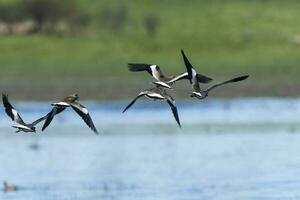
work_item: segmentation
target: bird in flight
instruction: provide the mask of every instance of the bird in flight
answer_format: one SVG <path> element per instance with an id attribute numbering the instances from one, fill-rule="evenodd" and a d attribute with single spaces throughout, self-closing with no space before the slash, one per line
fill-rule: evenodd
<path id="1" fill-rule="evenodd" d="M 56 103 L 52 103 L 51 105 L 53 106 L 52 110 L 46 115 L 46 119 L 41 131 L 44 131 L 48 126 L 51 122 L 53 120 L 54 116 L 60 113 L 66 109 L 68 107 L 72 107 L 72 108 L 84 121 L 91 129 L 94 133 L 98 134 L 98 132 L 93 122 L 88 110 L 82 105 L 77 101 L 79 97 L 78 94 L 75 93 L 66 97 L 61 101 Z"/>
<path id="2" fill-rule="evenodd" d="M 240 76 L 226 81 L 217 83 L 209 87 L 205 90 L 201 90 L 199 83 L 199 75 L 194 68 L 191 63 L 190 63 L 183 50 L 181 50 L 181 55 L 182 53 L 183 58 L 187 71 L 188 75 L 188 79 L 190 82 L 194 91 L 192 92 L 191 97 L 195 97 L 199 99 L 203 99 L 207 97 L 209 92 L 223 85 L 230 83 L 238 82 L 246 79 L 250 76 L 248 75 Z"/>
<path id="3" fill-rule="evenodd" d="M 28 124 L 24 122 L 24 121 L 16 110 L 11 104 L 8 99 L 8 97 L 6 94 L 2 94 L 2 99 L 6 114 L 16 123 L 12 127 L 17 129 L 16 132 L 17 133 L 22 131 L 23 132 L 36 132 L 36 125 L 46 119 L 46 116 L 40 118 L 31 123 Z"/>
<path id="4" fill-rule="evenodd" d="M 177 108 L 175 105 L 175 101 L 172 96 L 168 95 L 164 88 L 158 85 L 155 86 L 155 87 L 145 90 L 139 93 L 128 105 L 123 111 L 123 114 L 128 109 L 140 98 L 144 96 L 152 100 L 158 100 L 167 102 L 171 109 L 174 117 L 179 127 L 181 127 L 181 126 L 178 114 Z"/>
<path id="5" fill-rule="evenodd" d="M 153 77 L 158 81 L 152 83 L 159 85 L 162 87 L 169 88 L 170 90 L 171 86 L 169 85 L 171 85 L 177 81 L 184 79 L 188 79 L 188 73 L 186 72 L 181 74 L 177 76 L 165 76 L 158 65 L 152 64 L 147 64 L 133 63 L 129 63 L 128 66 L 129 70 L 133 72 L 146 71 Z M 213 80 L 212 79 L 206 76 L 199 74 L 198 77 L 199 82 L 204 83 L 208 83 Z"/>

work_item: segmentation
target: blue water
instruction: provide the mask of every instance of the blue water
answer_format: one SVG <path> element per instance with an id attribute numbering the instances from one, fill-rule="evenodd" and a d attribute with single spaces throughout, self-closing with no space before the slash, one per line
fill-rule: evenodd
<path id="1" fill-rule="evenodd" d="M 10 193 L 0 192 L 0 199 L 53 200 L 96 200 L 100 199 L 143 200 L 212 200 L 241 200 L 300 199 L 300 99 L 249 99 L 213 100 L 198 102 L 178 102 L 178 108 L 183 128 L 178 128 L 167 105 L 159 102 L 138 102 L 128 113 L 120 114 L 128 102 L 101 103 L 93 102 L 85 102 L 101 135 L 95 135 L 71 110 L 59 115 L 46 131 L 34 134 L 16 134 L 11 127 L 12 123 L 2 110 L 0 116 L 0 180 L 18 185 L 19 191 Z M 30 121 L 46 113 L 50 108 L 48 103 L 20 103 L 14 104 L 21 114 L 25 121 Z M 38 149 L 33 149 L 31 145 L 36 145 Z"/>

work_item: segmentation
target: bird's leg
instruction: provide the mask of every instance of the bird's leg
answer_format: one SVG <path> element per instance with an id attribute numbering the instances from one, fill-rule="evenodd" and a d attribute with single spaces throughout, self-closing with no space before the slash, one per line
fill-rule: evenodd
<path id="1" fill-rule="evenodd" d="M 19 128 L 18 131 L 17 129 L 15 133 L 19 133 L 21 130 Z"/>

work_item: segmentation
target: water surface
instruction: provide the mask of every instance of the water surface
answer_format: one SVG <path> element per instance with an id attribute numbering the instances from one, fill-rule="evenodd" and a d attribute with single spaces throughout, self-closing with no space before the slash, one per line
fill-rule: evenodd
<path id="1" fill-rule="evenodd" d="M 20 190 L 14 193 L 0 192 L 0 199 L 53 200 L 92 200 L 96 199 L 147 200 L 182 200 L 205 199 L 225 200 L 300 199 L 300 133 L 300 99 L 234 99 L 232 100 L 215 100 L 200 102 L 178 102 L 178 108 L 183 128 L 178 128 L 167 105 L 162 103 L 140 102 L 125 114 L 120 113 L 128 102 L 99 103 L 95 102 L 86 102 L 100 134 L 99 136 L 93 134 L 71 110 L 59 115 L 46 131 L 35 135 L 29 134 L 16 134 L 11 127 L 12 123 L 1 111 L 0 118 L 0 179 L 19 185 Z M 50 108 L 47 103 L 20 103 L 15 104 L 24 119 L 30 121 L 46 113 Z M 32 147 L 37 144 L 38 150 Z"/>

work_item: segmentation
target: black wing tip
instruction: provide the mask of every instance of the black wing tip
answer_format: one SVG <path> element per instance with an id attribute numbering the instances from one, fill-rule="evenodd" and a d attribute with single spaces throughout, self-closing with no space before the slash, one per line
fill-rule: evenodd
<path id="1" fill-rule="evenodd" d="M 176 121 L 180 129 L 182 128 L 182 126 L 180 122 L 178 112 L 177 113 L 177 115 L 178 119 L 177 117 Z M 175 110 L 177 111 L 177 109 Z"/>
<path id="2" fill-rule="evenodd" d="M 152 64 L 137 63 L 128 63 L 128 67 L 129 71 L 138 72 L 136 71 L 141 71 L 150 70 L 148 69 L 151 65 Z"/>
<path id="3" fill-rule="evenodd" d="M 41 130 L 43 131 L 47 128 L 43 126 Z"/>
<path id="4" fill-rule="evenodd" d="M 238 77 L 232 80 L 236 81 L 235 82 L 241 81 L 246 79 L 250 76 L 249 75 L 245 75 L 243 76 Z"/>
<path id="5" fill-rule="evenodd" d="M 122 112 L 123 113 L 125 113 L 127 111 L 128 107 L 128 104 Z"/>
<path id="6" fill-rule="evenodd" d="M 185 60 L 189 62 L 189 61 L 183 49 L 181 49 L 181 53 L 184 59 Z"/>
<path id="7" fill-rule="evenodd" d="M 179 127 L 182 128 L 179 117 L 177 107 L 173 105 L 175 104 L 171 103 L 173 102 L 169 100 L 167 102 L 170 106 L 174 117 Z"/>
<path id="8" fill-rule="evenodd" d="M 124 113 L 128 110 L 129 107 L 128 106 L 121 112 Z"/>
<path id="9" fill-rule="evenodd" d="M 188 73 L 188 78 L 191 84 L 192 84 L 192 69 L 193 67 L 189 60 L 186 56 L 183 50 L 181 48 L 181 52 L 184 62 L 185 65 Z"/>
<path id="10" fill-rule="evenodd" d="M 8 95 L 6 93 L 2 93 L 2 98 L 3 102 L 6 98 L 6 101 L 8 99 Z"/>
<path id="11" fill-rule="evenodd" d="M 128 63 L 128 67 L 129 71 L 137 71 L 135 70 L 136 68 L 136 64 L 130 63 Z"/>
<path id="12" fill-rule="evenodd" d="M 8 95 L 4 93 L 2 93 L 2 101 L 5 108 L 7 108 L 12 109 L 13 107 L 11 104 L 8 99 Z"/>
<path id="13" fill-rule="evenodd" d="M 250 75 L 245 75 L 241 77 L 245 77 L 243 78 L 246 79 L 250 77 Z"/>
<path id="14" fill-rule="evenodd" d="M 99 135 L 99 133 L 95 127 L 93 127 L 92 130 L 96 135 Z"/>
<path id="15" fill-rule="evenodd" d="M 178 125 L 181 130 L 182 128 L 182 126 L 180 122 L 178 122 Z"/>

